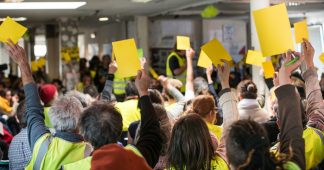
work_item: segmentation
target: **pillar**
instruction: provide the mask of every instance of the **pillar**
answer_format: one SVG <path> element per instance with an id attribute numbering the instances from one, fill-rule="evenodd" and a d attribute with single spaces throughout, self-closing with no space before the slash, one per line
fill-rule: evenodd
<path id="1" fill-rule="evenodd" d="M 136 35 L 135 33 L 138 45 L 137 43 L 138 48 L 142 48 L 148 64 L 150 64 L 150 58 L 149 41 L 149 28 L 148 30 L 149 24 L 149 20 L 147 16 L 136 16 L 135 19 L 136 31 Z M 146 67 L 145 69 L 147 69 Z"/>
<path id="2" fill-rule="evenodd" d="M 60 50 L 59 31 L 59 26 L 55 24 L 50 24 L 46 25 L 46 33 L 47 53 L 47 66 L 48 74 L 50 79 L 54 79 L 61 78 L 61 69 Z"/>

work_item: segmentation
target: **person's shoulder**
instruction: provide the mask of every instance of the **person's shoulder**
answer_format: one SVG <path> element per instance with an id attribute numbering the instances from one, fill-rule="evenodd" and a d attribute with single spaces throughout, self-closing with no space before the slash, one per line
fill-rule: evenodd
<path id="1" fill-rule="evenodd" d="M 287 162 L 283 165 L 283 166 L 285 170 L 301 170 L 301 169 L 296 163 L 289 161 Z"/>
<path id="2" fill-rule="evenodd" d="M 216 155 L 214 158 L 214 159 L 211 160 L 211 168 L 209 169 L 218 170 L 229 170 L 229 168 L 225 160 L 220 156 Z"/>

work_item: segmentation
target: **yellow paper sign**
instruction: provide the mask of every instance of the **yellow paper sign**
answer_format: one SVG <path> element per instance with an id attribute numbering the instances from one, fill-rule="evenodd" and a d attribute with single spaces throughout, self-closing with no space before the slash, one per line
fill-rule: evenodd
<path id="1" fill-rule="evenodd" d="M 191 48 L 190 43 L 190 38 L 185 36 L 177 36 L 177 49 L 180 50 L 186 50 Z"/>
<path id="2" fill-rule="evenodd" d="M 288 15 L 286 7 L 284 3 L 278 5 L 254 11 L 253 10 L 253 15 L 256 28 L 263 56 L 265 57 L 285 53 L 290 49 L 294 49 L 294 44 Z"/>
<path id="3" fill-rule="evenodd" d="M 271 61 L 265 61 L 267 62 L 263 62 L 262 64 L 264 72 L 264 75 L 266 79 L 271 78 L 275 77 L 274 76 L 275 71 L 273 65 Z"/>
<path id="4" fill-rule="evenodd" d="M 38 65 L 37 61 L 32 61 L 31 64 L 31 68 L 32 72 L 34 72 L 38 71 L 39 68 Z"/>
<path id="5" fill-rule="evenodd" d="M 248 50 L 247 58 L 246 59 L 246 63 L 249 64 L 258 66 L 262 67 L 262 63 L 266 61 L 264 60 L 267 59 L 263 57 L 261 52 L 259 51 Z"/>
<path id="6" fill-rule="evenodd" d="M 46 65 L 46 61 L 45 57 L 42 57 L 38 59 L 37 62 L 38 67 L 41 68 Z"/>
<path id="7" fill-rule="evenodd" d="M 319 58 L 322 63 L 324 64 L 324 53 L 322 53 Z"/>
<path id="8" fill-rule="evenodd" d="M 141 69 L 141 67 L 138 55 L 137 50 L 136 44 L 134 39 L 128 39 L 126 40 L 119 41 L 111 43 L 113 48 L 114 52 L 114 53 L 118 67 L 118 74 L 121 78 L 128 77 L 136 76 L 137 75 L 137 71 Z"/>
<path id="9" fill-rule="evenodd" d="M 307 22 L 305 19 L 304 21 L 298 22 L 294 24 L 295 34 L 296 43 L 301 43 L 303 42 L 303 38 L 307 39 L 307 40 L 309 39 L 309 35 L 308 31 Z"/>
<path id="10" fill-rule="evenodd" d="M 206 54 L 215 66 L 219 65 L 220 63 L 222 66 L 223 62 L 220 60 L 223 59 L 228 61 L 232 61 L 232 59 L 230 55 L 226 49 L 223 46 L 217 39 L 213 39 L 213 40 L 209 42 L 201 47 L 202 51 Z"/>
<path id="11" fill-rule="evenodd" d="M 2 24 L 1 23 L 0 30 L 0 41 L 6 43 L 7 43 L 7 40 L 10 39 L 12 40 L 14 44 L 17 44 L 18 40 L 24 35 L 27 30 L 27 28 L 21 25 L 9 17 L 8 16 Z"/>
<path id="12" fill-rule="evenodd" d="M 211 66 L 212 64 L 212 62 L 206 54 L 202 51 L 201 51 L 198 61 L 197 65 L 200 67 L 207 68 Z"/>

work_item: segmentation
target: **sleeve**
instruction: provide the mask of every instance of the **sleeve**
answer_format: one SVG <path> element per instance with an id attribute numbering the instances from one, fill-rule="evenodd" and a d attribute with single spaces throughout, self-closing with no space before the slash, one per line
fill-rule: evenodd
<path id="1" fill-rule="evenodd" d="M 281 132 L 279 136 L 280 144 L 279 149 L 280 153 L 283 153 L 288 155 L 292 155 L 291 161 L 297 164 L 301 169 L 305 169 L 305 143 L 302 137 L 303 132 L 302 119 L 302 113 L 300 105 L 300 100 L 295 88 L 293 85 L 284 85 L 274 90 L 278 100 L 278 105 L 279 115 L 278 117 L 279 121 L 279 125 Z"/>
<path id="2" fill-rule="evenodd" d="M 113 88 L 113 80 L 114 76 L 109 74 L 107 80 L 106 80 L 104 88 L 102 92 L 102 96 L 101 100 L 104 100 L 111 101 L 111 96 Z"/>
<path id="3" fill-rule="evenodd" d="M 162 149 L 162 141 L 160 127 L 158 119 L 152 104 L 149 97 L 147 96 L 142 96 L 140 99 L 141 116 L 140 135 L 138 142 L 137 141 L 136 146 L 151 167 L 154 167 L 158 161 L 161 149 Z"/>
<path id="4" fill-rule="evenodd" d="M 234 92 L 231 92 L 230 89 L 225 89 L 220 92 L 220 98 L 219 102 L 223 112 L 223 130 L 221 139 L 218 147 L 216 152 L 225 160 L 227 161 L 226 151 L 225 147 L 225 143 L 227 136 L 228 130 L 231 124 L 239 119 L 239 113 L 237 107 L 237 102 L 238 104 L 237 98 Z"/>
<path id="5" fill-rule="evenodd" d="M 45 126 L 44 119 L 44 114 L 43 106 L 41 105 L 36 84 L 32 83 L 31 83 L 24 86 L 25 99 L 26 105 L 27 125 L 28 135 L 28 139 L 30 146 L 31 150 L 33 150 L 34 145 L 39 138 L 46 133 L 50 133 L 49 129 Z"/>
<path id="6" fill-rule="evenodd" d="M 177 102 L 174 107 L 173 106 L 171 110 L 169 110 L 169 114 L 170 116 L 173 120 L 177 118 L 179 118 L 177 117 L 183 113 L 183 109 L 186 103 L 186 99 L 185 98 L 180 91 L 175 88 L 176 87 L 170 87 L 172 88 L 168 89 L 169 94 L 175 98 Z"/>
<path id="7" fill-rule="evenodd" d="M 319 83 L 317 73 L 315 69 L 316 68 L 311 68 L 302 74 L 305 81 L 306 89 L 306 98 L 307 100 L 306 115 L 308 119 L 308 126 L 310 126 L 318 129 L 322 131 L 324 131 L 324 104 L 320 86 Z"/>
<path id="8" fill-rule="evenodd" d="M 174 56 L 172 56 L 169 61 L 169 65 L 171 70 L 172 70 L 172 74 L 175 75 L 173 71 L 176 69 L 180 68 L 180 65 L 178 59 Z"/>

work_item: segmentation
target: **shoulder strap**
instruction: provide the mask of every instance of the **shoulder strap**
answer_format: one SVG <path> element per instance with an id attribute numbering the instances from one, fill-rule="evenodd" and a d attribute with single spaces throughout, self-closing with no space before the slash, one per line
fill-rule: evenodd
<path id="1" fill-rule="evenodd" d="M 324 137 L 323 133 L 319 130 L 315 128 L 313 128 L 314 130 L 317 134 L 317 136 L 318 134 L 324 146 Z"/>
<path id="2" fill-rule="evenodd" d="M 33 166 L 33 170 L 40 170 L 41 168 L 41 164 L 47 151 L 48 151 L 48 148 L 53 138 L 54 137 L 50 136 L 44 140 L 41 145 L 36 158 L 35 162 Z"/>

